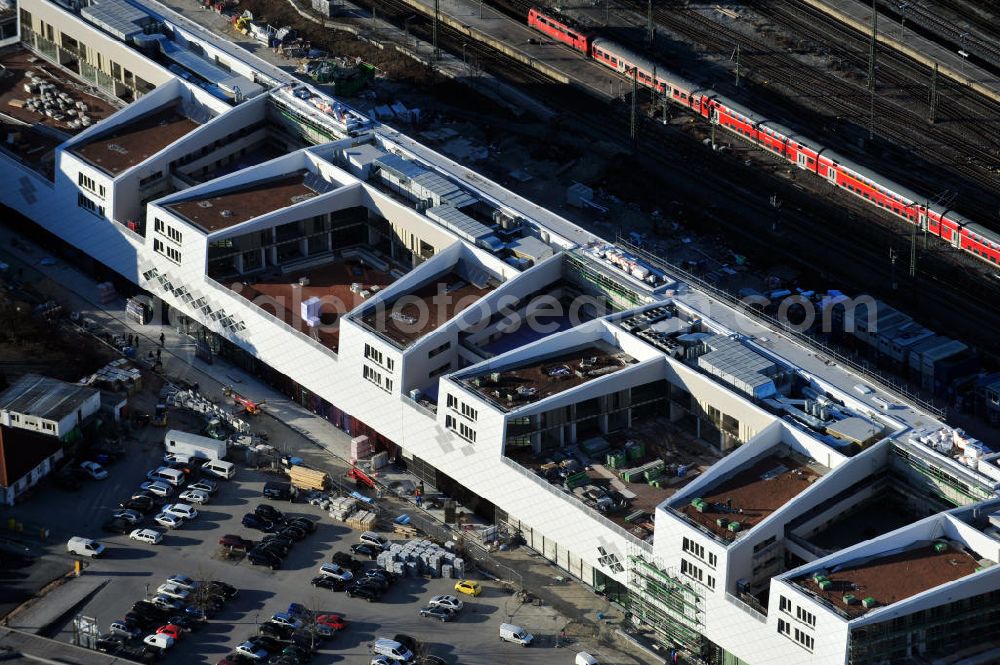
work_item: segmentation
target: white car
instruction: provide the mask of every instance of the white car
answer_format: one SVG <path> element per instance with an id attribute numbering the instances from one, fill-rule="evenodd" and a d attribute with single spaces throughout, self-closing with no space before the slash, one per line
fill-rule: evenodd
<path id="1" fill-rule="evenodd" d="M 330 577 L 346 582 L 352 580 L 354 577 L 351 572 L 340 567 L 339 565 L 331 563 L 325 563 L 319 569 L 319 575 Z"/>
<path id="2" fill-rule="evenodd" d="M 173 529 L 180 528 L 184 523 L 184 518 L 168 513 L 160 513 L 155 516 L 154 521 L 158 524 L 166 528 Z"/>
<path id="3" fill-rule="evenodd" d="M 180 494 L 178 498 L 189 503 L 201 505 L 209 502 L 209 494 L 199 490 L 189 488 Z"/>
<path id="4" fill-rule="evenodd" d="M 108 472 L 98 463 L 91 461 L 85 461 L 80 463 L 80 468 L 86 472 L 93 480 L 103 480 L 108 478 Z"/>
<path id="5" fill-rule="evenodd" d="M 115 519 L 121 519 L 126 521 L 133 525 L 137 524 L 142 521 L 143 517 L 142 514 L 137 511 L 130 509 L 123 509 L 113 512 L 112 517 Z"/>
<path id="6" fill-rule="evenodd" d="M 200 585 L 198 582 L 187 576 L 178 574 L 172 576 L 167 579 L 167 583 L 169 583 L 190 591 L 197 589 Z"/>
<path id="7" fill-rule="evenodd" d="M 302 627 L 302 621 L 290 616 L 285 613 L 280 613 L 272 616 L 269 621 L 271 623 L 277 625 L 291 628 L 296 630 Z"/>
<path id="8" fill-rule="evenodd" d="M 158 481 L 148 481 L 142 483 L 139 487 L 143 490 L 151 493 L 157 496 L 166 497 L 173 495 L 173 490 L 170 486 Z"/>
<path id="9" fill-rule="evenodd" d="M 190 593 L 189 591 L 175 584 L 169 583 L 163 583 L 157 589 L 157 593 L 178 600 L 182 601 L 186 600 Z"/>
<path id="10" fill-rule="evenodd" d="M 235 647 L 234 652 L 251 660 L 262 661 L 268 657 L 268 652 L 258 647 L 254 643 L 247 641 Z"/>
<path id="11" fill-rule="evenodd" d="M 170 464 L 175 462 L 179 462 L 185 464 L 189 463 L 191 459 L 191 456 L 175 453 L 167 453 L 163 456 L 163 460 L 165 464 Z"/>
<path id="12" fill-rule="evenodd" d="M 162 539 L 162 534 L 154 529 L 145 528 L 133 530 L 129 535 L 129 538 L 137 541 L 155 545 L 160 543 Z"/>
<path id="13" fill-rule="evenodd" d="M 177 516 L 186 520 L 190 520 L 196 518 L 198 514 L 197 510 L 192 505 L 184 503 L 175 503 L 171 504 L 166 504 L 161 510 L 161 512 Z"/>
<path id="14" fill-rule="evenodd" d="M 218 490 L 218 484 L 214 481 L 206 479 L 202 479 L 196 482 L 188 484 L 187 487 L 190 490 L 197 490 L 213 496 Z"/>
<path id="15" fill-rule="evenodd" d="M 442 607 L 454 611 L 459 611 L 464 607 L 464 603 L 459 599 L 452 595 L 435 595 L 430 599 L 428 604 L 431 606 Z"/>
<path id="16" fill-rule="evenodd" d="M 174 642 L 174 638 L 168 635 L 156 633 L 158 634 L 151 634 L 144 638 L 143 642 L 144 644 L 166 650 L 173 646 Z"/>

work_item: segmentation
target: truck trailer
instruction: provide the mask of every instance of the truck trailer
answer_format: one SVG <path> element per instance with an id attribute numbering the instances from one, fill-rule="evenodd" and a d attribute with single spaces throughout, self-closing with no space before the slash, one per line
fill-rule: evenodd
<path id="1" fill-rule="evenodd" d="M 227 442 L 177 430 L 169 430 L 165 436 L 164 443 L 166 452 L 190 458 L 199 458 L 213 460 L 223 459 L 227 453 Z"/>

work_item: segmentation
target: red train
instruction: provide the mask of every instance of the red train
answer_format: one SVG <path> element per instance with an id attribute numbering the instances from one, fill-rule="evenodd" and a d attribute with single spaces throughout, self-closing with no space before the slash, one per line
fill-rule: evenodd
<path id="1" fill-rule="evenodd" d="M 642 86 L 655 89 L 669 97 L 673 102 L 702 116 L 707 120 L 764 148 L 802 169 L 816 175 L 906 222 L 916 225 L 956 247 L 1000 269 L 1000 234 L 971 221 L 945 206 L 930 203 L 928 199 L 837 154 L 833 150 L 747 109 L 710 89 L 702 88 L 673 74 L 649 60 L 610 40 L 597 37 L 568 19 L 533 7 L 528 14 L 529 26 L 571 47 L 607 67 L 636 80 Z"/>

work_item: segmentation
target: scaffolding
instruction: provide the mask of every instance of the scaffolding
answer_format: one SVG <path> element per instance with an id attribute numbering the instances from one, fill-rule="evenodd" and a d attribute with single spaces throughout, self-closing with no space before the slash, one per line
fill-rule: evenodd
<path id="1" fill-rule="evenodd" d="M 567 255 L 566 275 L 569 280 L 574 282 L 588 292 L 595 292 L 601 294 L 605 299 L 610 309 L 615 312 L 630 309 L 636 306 L 644 304 L 647 300 L 639 295 L 635 290 L 623 284 L 623 280 L 613 278 L 594 268 L 589 262 L 572 255 Z"/>
<path id="2" fill-rule="evenodd" d="M 629 608 L 634 620 L 647 625 L 665 641 L 695 656 L 701 655 L 703 643 L 702 632 L 704 628 L 704 600 L 699 590 L 690 583 L 680 580 L 672 569 L 665 569 L 653 562 L 649 556 L 636 552 L 629 554 Z"/>

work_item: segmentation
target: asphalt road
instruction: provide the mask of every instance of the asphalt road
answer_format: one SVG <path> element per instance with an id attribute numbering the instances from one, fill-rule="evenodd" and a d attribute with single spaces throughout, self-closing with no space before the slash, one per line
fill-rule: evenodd
<path id="1" fill-rule="evenodd" d="M 318 610 L 343 613 L 350 626 L 327 643 L 316 663 L 369 663 L 368 643 L 375 638 L 407 633 L 427 645 L 429 651 L 450 661 L 468 664 L 528 663 L 571 662 L 571 652 L 547 648 L 525 649 L 498 640 L 497 628 L 514 611 L 516 621 L 540 635 L 555 632 L 564 620 L 550 608 L 516 608 L 508 594 L 485 581 L 483 596 L 469 600 L 458 621 L 447 623 L 419 618 L 418 610 L 432 594 L 451 592 L 453 580 L 402 579 L 377 604 L 348 598 L 343 594 L 313 588 L 309 582 L 319 565 L 328 560 L 332 551 L 345 550 L 356 541 L 358 533 L 322 514 L 318 508 L 303 504 L 276 503 L 282 511 L 321 518 L 317 532 L 297 543 L 278 571 L 220 558 L 217 538 L 228 532 L 254 538 L 260 535 L 239 525 L 243 514 L 262 502 L 260 491 L 267 476 L 240 466 L 235 480 L 220 482 L 220 491 L 195 519 L 179 529 L 167 532 L 161 544 L 154 546 L 136 543 L 123 536 L 109 536 L 99 528 L 119 501 L 127 498 L 143 479 L 145 471 L 156 466 L 162 452 L 162 430 L 148 428 L 140 433 L 140 440 L 130 444 L 129 454 L 110 468 L 109 479 L 89 482 L 76 493 L 49 487 L 40 490 L 30 501 L 14 508 L 11 513 L 29 527 L 45 525 L 52 532 L 39 563 L 67 570 L 73 563 L 64 546 L 71 535 L 97 538 L 108 547 L 106 557 L 89 563 L 82 575 L 110 580 L 98 592 L 68 614 L 46 633 L 66 642 L 72 638 L 71 618 L 74 612 L 96 618 L 102 630 L 172 574 L 225 581 L 241 589 L 239 595 L 200 631 L 183 638 L 168 655 L 166 663 L 215 663 L 234 646 L 256 632 L 256 626 L 295 601 Z M 156 526 L 148 516 L 142 526 Z"/>

